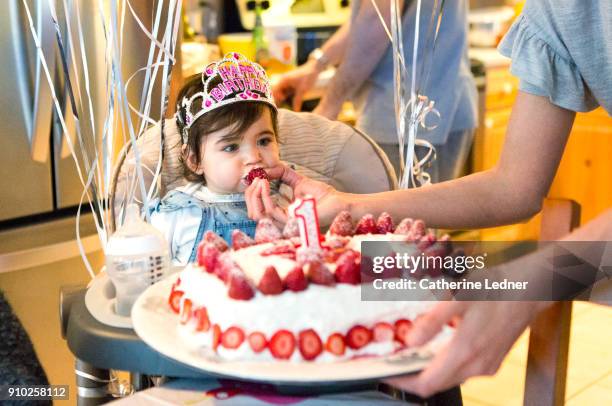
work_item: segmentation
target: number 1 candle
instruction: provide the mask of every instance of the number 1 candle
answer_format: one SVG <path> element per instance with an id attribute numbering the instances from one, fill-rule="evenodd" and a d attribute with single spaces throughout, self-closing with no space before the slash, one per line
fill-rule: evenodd
<path id="1" fill-rule="evenodd" d="M 296 201 L 289 206 L 289 211 L 290 215 L 297 219 L 299 227 L 302 246 L 310 248 L 321 249 L 319 234 L 319 223 L 316 208 L 315 198 L 305 198 L 303 199 L 296 199 Z"/>

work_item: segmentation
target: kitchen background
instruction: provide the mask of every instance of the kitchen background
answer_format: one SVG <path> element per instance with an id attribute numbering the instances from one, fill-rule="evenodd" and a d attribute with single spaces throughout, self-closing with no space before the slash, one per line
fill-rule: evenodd
<path id="1" fill-rule="evenodd" d="M 73 162 L 58 130 L 57 117 L 51 107 L 51 96 L 37 60 L 20 1 L 10 0 L 0 19 L 2 26 L 0 49 L 6 57 L 0 67 L 0 119 L 2 123 L 0 142 L 0 164 L 4 175 L 0 192 L 0 288 L 31 337 L 37 354 L 52 384 L 70 384 L 74 394 L 74 359 L 61 336 L 58 314 L 59 287 L 87 284 L 88 278 L 75 244 L 75 208 L 81 193 Z M 500 56 L 493 48 L 522 4 L 516 1 L 471 0 L 472 46 L 470 50 L 475 74 L 479 78 L 481 115 L 468 172 L 483 170 L 494 165 L 499 156 L 518 83 L 509 73 L 509 60 Z M 601 108 L 590 113 L 578 115 L 560 168 L 550 192 L 550 196 L 574 199 L 581 204 L 583 224 L 612 204 L 612 152 L 612 119 Z M 574 307 L 566 397 L 569 405 L 612 404 L 612 329 L 610 308 L 577 302 Z M 226 47 L 242 46 L 250 41 L 250 33 L 244 31 L 253 27 L 253 14 L 246 9 L 246 1 L 186 0 L 181 60 L 183 77 L 192 72 Z M 496 376 L 472 379 L 462 387 L 465 405 L 516 405 L 522 402 L 528 334 L 523 334 Z M 323 42 L 348 15 L 347 1 L 317 0 L 297 0 L 294 5 L 296 13 L 319 13 L 316 18 L 298 20 L 295 60 L 302 63 L 310 51 Z M 517 241 L 536 240 L 540 219 L 538 215 L 526 223 L 462 234 L 459 238 Z M 144 64 L 147 40 L 136 27 L 126 29 L 133 54 L 122 63 L 124 72 L 132 72 Z M 104 260 L 91 218 L 85 215 L 82 228 L 84 246 L 94 269 L 100 269 Z M 96 36 L 97 15 L 82 7 L 85 34 L 91 36 L 92 47 L 88 51 L 90 73 L 96 78 L 96 48 L 101 42 Z M 66 83 L 61 76 L 53 40 L 48 40 L 47 58 L 53 62 L 57 90 Z M 348 102 L 339 118 L 349 123 L 354 120 L 354 113 Z M 140 15 L 147 16 L 152 12 L 146 2 L 133 2 Z M 93 96 L 101 94 L 104 81 L 93 79 Z M 31 0 L 31 6 L 42 18 L 44 9 Z M 274 67 L 279 71 L 292 68 L 289 64 Z M 48 33 L 54 28 L 40 25 L 40 29 Z M 317 91 L 310 95 L 315 101 Z M 324 87 L 325 76 L 319 86 Z"/>

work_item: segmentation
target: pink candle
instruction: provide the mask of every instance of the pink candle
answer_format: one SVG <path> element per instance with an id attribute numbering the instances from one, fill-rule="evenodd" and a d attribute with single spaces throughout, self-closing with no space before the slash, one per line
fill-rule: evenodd
<path id="1" fill-rule="evenodd" d="M 322 249 L 319 236 L 319 223 L 316 208 L 315 198 L 305 198 L 303 199 L 297 199 L 289 207 L 289 213 L 298 220 L 301 242 L 302 240 L 302 246 L 310 248 Z"/>

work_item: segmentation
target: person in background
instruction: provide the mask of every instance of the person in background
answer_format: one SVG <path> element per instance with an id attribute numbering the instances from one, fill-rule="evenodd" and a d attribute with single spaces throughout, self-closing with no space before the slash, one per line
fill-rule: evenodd
<path id="1" fill-rule="evenodd" d="M 177 125 L 182 136 L 182 158 L 187 185 L 171 190 L 160 200 L 154 201 L 151 208 L 151 224 L 163 232 L 169 243 L 173 264 L 181 265 L 195 261 L 199 242 L 207 237 L 206 231 L 212 231 L 231 244 L 234 229 L 239 229 L 249 237 L 255 235 L 256 222 L 249 219 L 244 193 L 252 185 L 248 175 L 255 169 L 261 172 L 278 164 L 279 160 L 277 109 L 272 99 L 267 76 L 260 66 L 249 61 L 241 55 L 234 53 L 225 56 L 235 60 L 210 64 L 202 74 L 195 75 L 187 79 L 178 96 L 177 115 Z"/>
<path id="2" fill-rule="evenodd" d="M 499 46 L 500 53 L 512 58 L 511 72 L 520 79 L 519 91 L 510 119 L 500 160 L 494 168 L 454 180 L 421 188 L 366 195 L 340 193 L 328 185 L 308 179 L 281 165 L 269 172 L 272 178 L 279 178 L 292 187 L 296 196 L 313 195 L 317 200 L 317 210 L 322 224 L 329 224 L 334 215 L 342 210 L 348 210 L 354 218 L 384 209 L 396 218 L 407 217 L 422 218 L 429 226 L 446 228 L 487 227 L 514 223 L 529 218 L 540 211 L 559 164 L 577 112 L 590 111 L 601 105 L 612 116 L 612 2 L 605 0 L 528 0 L 521 14 Z M 512 345 L 537 314 L 550 304 L 546 302 L 441 302 L 427 315 L 416 322 L 409 338 L 410 343 L 416 345 L 428 341 L 448 320 L 458 320 L 457 331 L 450 342 L 421 373 L 413 376 L 390 379 L 388 383 L 406 390 L 424 396 L 455 386 L 471 376 L 494 374 Z M 544 249 L 503 266 L 502 272 L 550 289 L 553 275 L 531 266 L 550 258 L 551 253 Z M 565 237 L 563 241 L 612 241 L 612 209 L 608 209 L 596 218 Z M 605 269 L 600 252 L 572 252 L 580 261 L 597 269 Z M 272 206 L 268 196 L 255 188 L 247 195 L 247 205 L 254 206 L 258 200 L 267 201 L 267 207 Z M 612 293 L 612 286 L 609 279 L 593 280 L 604 299 Z M 278 215 L 278 211 L 268 210 L 252 216 Z"/>
<path id="3" fill-rule="evenodd" d="M 332 120 L 336 120 L 345 100 L 352 100 L 358 113 L 356 127 L 374 139 L 385 152 L 399 175 L 400 156 L 395 121 L 393 67 L 393 50 L 387 35 L 371 0 L 353 0 L 351 16 L 321 48 L 312 52 L 308 61 L 295 70 L 285 74 L 273 84 L 273 93 L 277 103 L 293 98 L 293 109 L 299 112 L 305 93 L 313 87 L 320 73 L 329 66 L 337 66 L 337 70 L 314 112 Z M 427 171 L 434 182 L 451 179 L 459 176 L 469 153 L 477 120 L 477 95 L 467 54 L 467 0 L 444 2 L 444 9 L 435 50 L 426 71 L 420 72 L 420 83 L 428 85 L 421 91 L 432 100 L 442 117 L 437 128 L 431 131 L 419 131 L 419 137 L 431 142 L 436 149 L 437 158 Z M 404 10 L 402 20 L 403 42 L 408 72 L 412 70 L 412 54 L 416 8 L 416 1 L 400 1 L 400 9 Z M 419 59 L 422 65 L 428 28 L 435 0 L 423 0 L 420 23 Z M 390 0 L 377 0 L 376 3 L 390 28 Z"/>

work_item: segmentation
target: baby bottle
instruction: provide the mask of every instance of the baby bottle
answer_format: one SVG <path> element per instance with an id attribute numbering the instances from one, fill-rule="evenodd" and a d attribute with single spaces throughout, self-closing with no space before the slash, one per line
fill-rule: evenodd
<path id="1" fill-rule="evenodd" d="M 168 275 L 169 265 L 168 245 L 162 233 L 152 226 L 141 219 L 138 205 L 132 203 L 127 206 L 125 222 L 109 239 L 106 249 L 106 270 L 115 287 L 116 293 L 116 299 L 115 310 L 118 315 L 125 316 L 130 316 L 132 306 L 140 294 L 149 286 L 162 279 L 164 275 Z"/>

